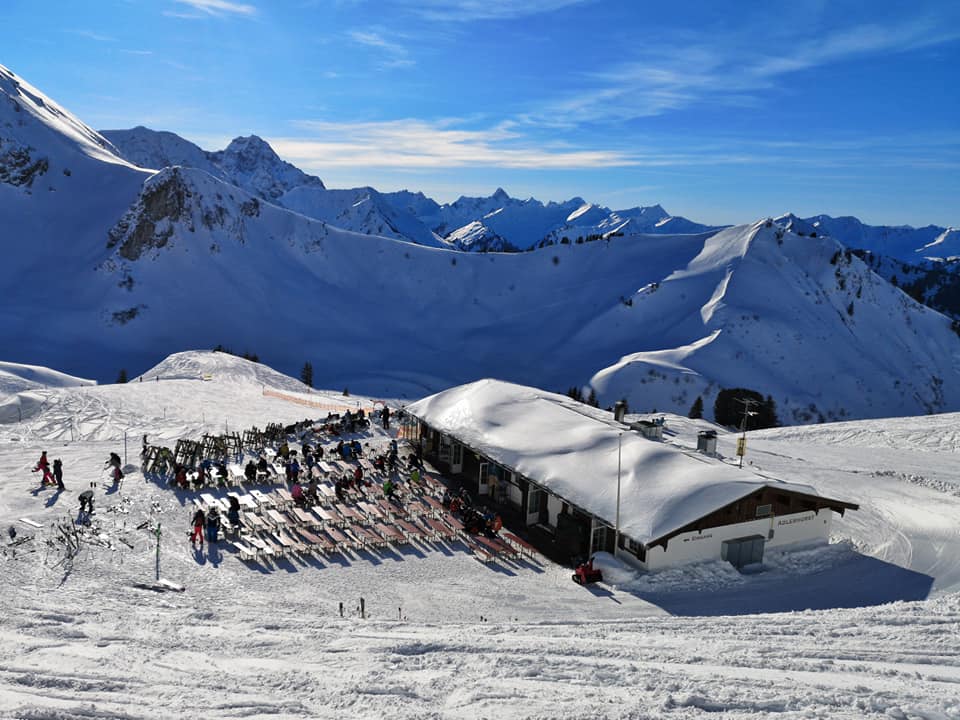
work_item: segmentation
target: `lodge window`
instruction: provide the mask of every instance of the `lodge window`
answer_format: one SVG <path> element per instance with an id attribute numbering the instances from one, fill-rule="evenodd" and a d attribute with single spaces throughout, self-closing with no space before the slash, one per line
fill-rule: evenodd
<path id="1" fill-rule="evenodd" d="M 452 464 L 456 465 L 460 465 L 462 461 L 462 445 L 458 443 L 453 443 Z"/>
<path id="2" fill-rule="evenodd" d="M 528 514 L 531 514 L 540 512 L 545 500 L 546 493 L 540 489 L 531 490 L 529 495 Z"/>
<path id="3" fill-rule="evenodd" d="M 756 517 L 761 518 L 770 516 L 772 513 L 772 505 L 768 504 L 763 505 L 758 505 L 756 509 Z"/>
<path id="4" fill-rule="evenodd" d="M 645 548 L 643 544 L 639 543 L 628 537 L 626 540 L 627 549 L 638 557 L 641 561 L 645 561 Z"/>

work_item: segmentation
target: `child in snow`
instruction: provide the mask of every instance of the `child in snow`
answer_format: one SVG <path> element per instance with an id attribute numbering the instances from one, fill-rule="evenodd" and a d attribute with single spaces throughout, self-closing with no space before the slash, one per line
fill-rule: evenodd
<path id="1" fill-rule="evenodd" d="M 80 510 L 81 513 L 93 514 L 94 510 L 94 505 L 93 501 L 94 495 L 94 491 L 89 489 L 79 494 Z"/>
<path id="2" fill-rule="evenodd" d="M 44 485 L 56 483 L 53 476 L 50 472 L 49 463 L 47 457 L 47 451 L 43 451 L 33 471 L 34 472 L 42 471 L 43 472 L 41 483 Z"/>
<path id="3" fill-rule="evenodd" d="M 195 545 L 199 541 L 201 548 L 203 544 L 203 532 L 206 519 L 205 514 L 202 509 L 198 509 L 193 517 L 193 530 L 191 536 L 191 543 Z"/>

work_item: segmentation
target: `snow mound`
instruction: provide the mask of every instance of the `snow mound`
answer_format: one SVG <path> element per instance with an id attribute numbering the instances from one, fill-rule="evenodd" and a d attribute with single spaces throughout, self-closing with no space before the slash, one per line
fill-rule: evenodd
<path id="1" fill-rule="evenodd" d="M 77 377 L 44 367 L 0 361 L 0 400 L 7 396 L 21 392 L 35 389 L 97 385 L 96 381 Z"/>
<path id="2" fill-rule="evenodd" d="M 165 380 L 181 379 L 190 380 L 215 380 L 219 382 L 254 384 L 274 389 L 298 393 L 307 393 L 311 389 L 302 383 L 267 366 L 226 352 L 197 350 L 174 353 L 142 374 L 143 381 L 149 381 L 158 378 Z"/>

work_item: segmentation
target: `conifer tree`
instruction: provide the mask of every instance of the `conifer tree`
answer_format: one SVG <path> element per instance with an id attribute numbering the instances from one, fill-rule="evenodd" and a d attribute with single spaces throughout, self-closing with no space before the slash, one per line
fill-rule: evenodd
<path id="1" fill-rule="evenodd" d="M 701 419 L 703 416 L 703 401 L 701 396 L 698 396 L 694 402 L 687 416 L 692 419 Z"/>

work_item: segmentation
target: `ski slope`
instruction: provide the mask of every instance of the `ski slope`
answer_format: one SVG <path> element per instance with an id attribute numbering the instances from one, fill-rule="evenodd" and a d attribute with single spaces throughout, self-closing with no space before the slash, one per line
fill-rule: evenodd
<path id="1" fill-rule="evenodd" d="M 243 564 L 226 544 L 193 552 L 186 540 L 191 498 L 146 479 L 137 471 L 140 433 L 170 445 L 178 438 L 326 414 L 264 393 L 267 389 L 333 406 L 373 400 L 308 389 L 268 368 L 220 353 L 179 353 L 127 385 L 28 390 L 43 405 L 26 420 L 0 423 L 0 564 L 3 580 L 0 635 L 0 718 L 173 718 L 200 713 L 210 718 L 547 718 L 960 718 L 960 535 L 960 485 L 956 436 L 947 433 L 956 416 L 919 417 L 761 431 L 748 435 L 748 469 L 861 503 L 861 509 L 834 520 L 832 545 L 766 555 L 762 572 L 743 576 L 721 561 L 639 575 L 608 557 L 601 559 L 608 581 L 585 589 L 569 581 L 570 570 L 543 559 L 483 565 L 458 544 L 430 543 L 329 558 Z M 54 548 L 36 541 L 8 549 L 6 529 L 45 537 L 51 522 L 75 516 L 78 492 L 101 480 L 108 452 L 123 452 L 123 432 L 128 433 L 127 475 L 120 493 L 96 486 L 97 518 L 110 547 L 90 544 L 67 570 Z M 39 490 L 32 468 L 41 450 L 64 460 L 66 492 Z M 665 442 L 691 448 L 708 423 L 667 415 Z M 162 577 L 187 586 L 184 593 L 156 593 L 133 588 L 133 583 L 153 580 L 157 559 L 152 526 L 162 524 L 159 560 Z M 735 436 L 719 430 L 719 451 L 731 463 Z M 390 438 L 379 427 L 361 438 L 373 448 L 384 447 Z M 368 617 L 358 617 L 359 598 L 364 597 Z"/>

